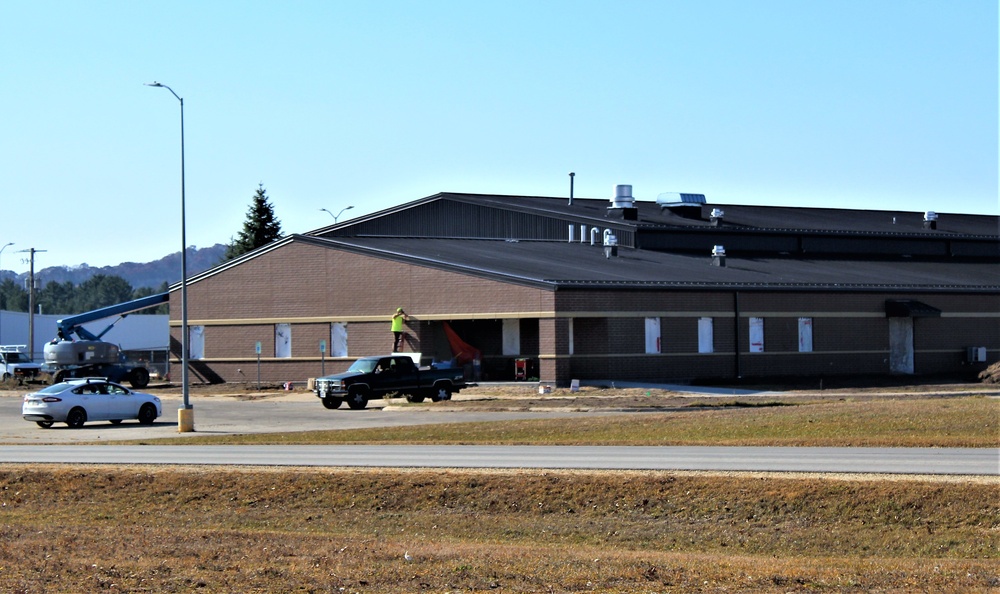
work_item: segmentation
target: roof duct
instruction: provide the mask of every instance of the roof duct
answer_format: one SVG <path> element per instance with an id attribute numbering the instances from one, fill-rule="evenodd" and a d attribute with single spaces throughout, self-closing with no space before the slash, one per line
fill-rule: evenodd
<path id="1" fill-rule="evenodd" d="M 661 213 L 668 211 L 671 213 L 684 218 L 696 220 L 702 220 L 702 206 L 707 202 L 704 194 L 681 193 L 671 192 L 658 194 L 656 201 L 661 208 Z"/>
<path id="2" fill-rule="evenodd" d="M 656 201 L 658 205 L 662 208 L 691 207 L 699 207 L 707 202 L 704 194 L 681 193 L 673 192 L 666 192 L 658 195 Z"/>
<path id="3" fill-rule="evenodd" d="M 715 245 L 712 250 L 712 260 L 711 265 L 715 266 L 724 267 L 726 266 L 726 253 L 723 245 Z"/>
<path id="4" fill-rule="evenodd" d="M 634 206 L 634 200 L 632 196 L 632 186 L 629 184 L 621 184 L 615 186 L 615 195 L 611 202 L 611 208 L 630 208 Z"/>
<path id="5" fill-rule="evenodd" d="M 926 229 L 936 230 L 937 228 L 938 214 L 934 211 L 926 211 L 924 215 L 923 222 L 923 227 Z"/>
<path id="6" fill-rule="evenodd" d="M 612 199 L 606 215 L 608 217 L 620 218 L 624 220 L 637 220 L 638 216 L 638 210 L 634 205 L 634 199 L 632 196 L 632 186 L 625 184 L 615 185 L 615 195 Z"/>

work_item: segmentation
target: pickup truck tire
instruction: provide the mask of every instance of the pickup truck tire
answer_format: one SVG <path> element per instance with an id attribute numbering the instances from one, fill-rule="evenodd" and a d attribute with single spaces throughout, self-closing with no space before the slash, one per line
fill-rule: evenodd
<path id="1" fill-rule="evenodd" d="M 450 400 L 452 393 L 452 386 L 449 384 L 439 384 L 434 386 L 431 396 L 432 401 L 435 402 Z"/>
<path id="2" fill-rule="evenodd" d="M 347 402 L 350 409 L 355 410 L 360 410 L 366 408 L 368 403 L 368 390 L 365 388 L 351 388 L 348 395 Z"/>
<path id="3" fill-rule="evenodd" d="M 11 375 L 9 373 L 5 372 L 2 375 L 2 381 L 6 382 L 7 381 L 11 378 Z"/>
<path id="4" fill-rule="evenodd" d="M 331 410 L 339 408 L 343 402 L 342 398 L 326 397 L 322 399 L 324 407 Z"/>
<path id="5" fill-rule="evenodd" d="M 422 394 L 406 394 L 406 398 L 407 402 L 414 403 L 422 403 L 426 397 Z"/>

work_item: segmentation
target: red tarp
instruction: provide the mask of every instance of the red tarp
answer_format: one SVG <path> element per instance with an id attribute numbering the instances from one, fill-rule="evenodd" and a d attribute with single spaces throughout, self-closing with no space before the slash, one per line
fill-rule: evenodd
<path id="1" fill-rule="evenodd" d="M 481 359 L 481 351 L 466 343 L 458 336 L 447 322 L 443 322 L 443 326 L 453 354 L 455 360 L 457 364 L 462 365 L 474 362 L 472 360 Z"/>

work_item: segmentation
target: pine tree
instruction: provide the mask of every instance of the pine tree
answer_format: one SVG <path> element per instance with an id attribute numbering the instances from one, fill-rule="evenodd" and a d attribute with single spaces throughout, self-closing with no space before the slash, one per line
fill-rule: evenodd
<path id="1" fill-rule="evenodd" d="M 233 239 L 227 248 L 222 261 L 227 261 L 279 239 L 282 235 L 280 222 L 275 216 L 272 206 L 269 202 L 265 189 L 261 183 L 258 188 L 247 213 L 247 218 L 237 238 Z"/>

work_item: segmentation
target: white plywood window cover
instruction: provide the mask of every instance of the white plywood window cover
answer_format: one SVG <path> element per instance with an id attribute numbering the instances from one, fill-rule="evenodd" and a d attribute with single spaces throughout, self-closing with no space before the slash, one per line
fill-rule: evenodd
<path id="1" fill-rule="evenodd" d="M 813 352 L 813 322 L 812 318 L 799 318 L 798 322 L 799 352 Z"/>
<path id="2" fill-rule="evenodd" d="M 331 348 L 330 353 L 332 357 L 348 357 L 348 331 L 346 322 L 335 322 L 331 324 L 331 341 L 330 339 Z"/>
<path id="3" fill-rule="evenodd" d="M 574 342 L 573 321 L 572 317 L 568 321 L 568 354 L 573 356 L 574 352 Z"/>
<path id="4" fill-rule="evenodd" d="M 290 324 L 275 324 L 275 358 L 291 358 L 291 328 Z"/>
<path id="5" fill-rule="evenodd" d="M 698 321 L 698 353 L 714 353 L 714 334 L 713 319 L 710 317 L 701 317 Z"/>
<path id="6" fill-rule="evenodd" d="M 520 355 L 520 319 L 502 319 L 502 354 L 509 356 Z"/>
<path id="7" fill-rule="evenodd" d="M 764 352 L 764 318 L 752 317 L 749 320 L 749 351 L 752 353 L 760 353 Z"/>
<path id="8" fill-rule="evenodd" d="M 645 320 L 645 352 L 648 354 L 657 354 L 661 353 L 661 333 L 660 318 L 656 317 L 647 317 Z"/>
<path id="9" fill-rule="evenodd" d="M 204 358 L 204 352 L 205 340 L 204 333 L 205 327 L 201 325 L 188 326 L 189 335 L 188 354 L 189 359 L 199 360 Z"/>

